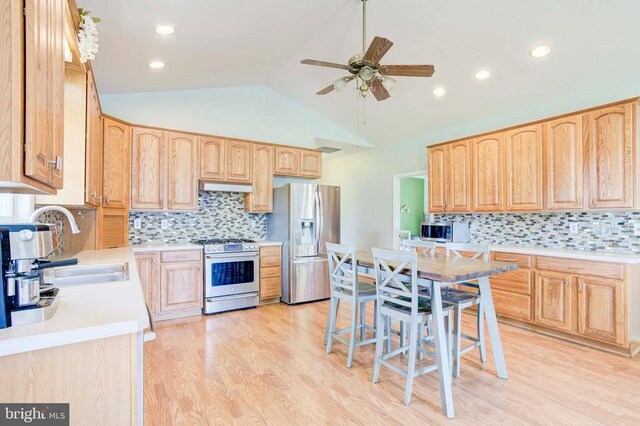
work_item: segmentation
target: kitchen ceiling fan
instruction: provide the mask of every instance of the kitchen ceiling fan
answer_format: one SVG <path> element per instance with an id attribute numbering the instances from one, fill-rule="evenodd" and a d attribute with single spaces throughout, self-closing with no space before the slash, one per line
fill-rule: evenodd
<path id="1" fill-rule="evenodd" d="M 390 97 L 389 91 L 396 81 L 390 76 L 430 77 L 435 73 L 434 65 L 383 65 L 379 62 L 392 46 L 393 42 L 383 37 L 376 36 L 367 49 L 366 44 L 366 6 L 367 0 L 361 0 L 363 4 L 363 29 L 362 54 L 357 54 L 350 58 L 347 65 L 336 63 L 307 59 L 300 61 L 303 64 L 347 70 L 351 74 L 336 80 L 330 85 L 319 91 L 316 95 L 325 95 L 335 90 L 339 92 L 350 82 L 355 79 L 358 86 L 359 93 L 365 98 L 370 91 L 379 102 Z"/>

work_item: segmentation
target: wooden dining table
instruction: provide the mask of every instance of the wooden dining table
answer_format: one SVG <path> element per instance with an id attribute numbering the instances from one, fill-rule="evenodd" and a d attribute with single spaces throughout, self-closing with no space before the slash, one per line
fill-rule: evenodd
<path id="1" fill-rule="evenodd" d="M 480 292 L 480 301 L 483 305 L 488 332 L 498 378 L 507 379 L 507 370 L 489 281 L 489 277 L 518 269 L 518 265 L 513 263 L 479 260 L 457 257 L 436 256 L 432 257 L 418 255 L 417 270 L 418 279 L 423 285 L 431 287 L 431 301 L 436 350 L 436 358 L 438 367 L 441 401 L 443 413 L 450 418 L 454 417 L 454 412 L 451 386 L 452 382 L 452 376 L 449 357 L 453 356 L 447 349 L 447 341 L 441 295 L 441 288 L 463 282 L 477 281 Z M 359 272 L 371 275 L 375 275 L 374 259 L 371 251 L 363 251 L 355 253 Z"/>

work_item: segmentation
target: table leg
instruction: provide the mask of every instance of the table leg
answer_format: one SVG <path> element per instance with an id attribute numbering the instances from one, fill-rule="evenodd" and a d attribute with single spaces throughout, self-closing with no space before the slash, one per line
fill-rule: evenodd
<path id="1" fill-rule="evenodd" d="M 450 364 L 450 355 L 447 342 L 448 338 L 444 323 L 444 316 L 440 289 L 441 287 L 440 283 L 434 281 L 431 285 L 431 299 L 433 319 L 433 324 L 435 340 L 436 356 L 437 360 L 442 410 L 444 414 L 449 418 L 454 418 L 454 413 L 452 391 L 451 387 L 452 383 Z"/>
<path id="2" fill-rule="evenodd" d="M 503 352 L 493 300 L 488 276 L 483 278 L 478 279 L 481 301 L 486 320 L 497 372 L 498 377 L 505 379 L 508 377 L 506 365 Z"/>

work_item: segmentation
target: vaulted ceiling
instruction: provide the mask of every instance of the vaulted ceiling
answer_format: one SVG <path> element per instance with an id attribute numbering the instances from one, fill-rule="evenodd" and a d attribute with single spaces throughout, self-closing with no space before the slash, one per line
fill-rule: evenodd
<path id="1" fill-rule="evenodd" d="M 262 0 L 135 0 L 79 0 L 80 4 L 101 18 L 100 52 L 94 64 L 101 93 L 116 93 L 264 84 L 354 133 L 358 132 L 375 145 L 413 139 L 449 126 L 519 110 L 534 111 L 542 116 L 640 95 L 640 57 L 638 53 L 640 0 L 548 0 L 526 1 L 502 0 L 368 0 L 368 43 L 376 34 L 391 39 L 395 44 L 381 62 L 388 64 L 435 64 L 436 72 L 432 79 L 398 77 L 390 99 L 379 103 L 371 98 L 358 108 L 353 85 L 342 92 L 319 97 L 314 93 L 345 73 L 339 70 L 301 65 L 299 60 L 309 58 L 345 63 L 351 55 L 361 52 L 361 0 Z M 553 49 L 547 58 L 533 59 L 528 50 L 542 43 Z M 164 38 L 153 31 L 161 23 L 175 26 L 175 34 Z M 491 71 L 490 79 L 477 81 L 473 74 L 482 67 Z M 148 69 L 148 62 L 159 59 L 167 64 L 161 72 Z M 446 88 L 447 93 L 441 100 L 434 97 L 431 90 L 439 86 Z"/>

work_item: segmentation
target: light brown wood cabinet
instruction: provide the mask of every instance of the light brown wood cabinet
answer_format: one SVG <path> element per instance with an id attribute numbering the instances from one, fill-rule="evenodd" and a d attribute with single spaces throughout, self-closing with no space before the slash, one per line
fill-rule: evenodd
<path id="1" fill-rule="evenodd" d="M 253 180 L 252 184 L 253 188 L 253 192 L 245 194 L 245 198 L 244 203 L 245 211 L 255 213 L 260 212 L 264 213 L 273 211 L 273 174 L 274 152 L 274 147 L 269 145 L 253 144 Z"/>
<path id="2" fill-rule="evenodd" d="M 259 297 L 261 303 L 275 303 L 279 302 L 281 295 L 282 281 L 281 264 L 282 260 L 281 253 L 281 246 L 262 246 L 259 253 L 260 259 L 260 284 Z"/>
<path id="3" fill-rule="evenodd" d="M 586 139 L 584 143 L 586 164 L 588 168 L 587 178 L 588 208 L 632 208 L 634 204 L 634 183 L 637 164 L 634 158 L 634 129 L 635 121 L 634 117 L 637 109 L 637 103 L 633 102 L 596 110 L 585 114 L 585 131 Z"/>
<path id="4" fill-rule="evenodd" d="M 318 151 L 305 149 L 300 149 L 300 175 L 302 176 L 318 178 L 322 176 L 322 153 Z"/>
<path id="5" fill-rule="evenodd" d="M 300 173 L 300 149 L 296 148 L 280 146 L 276 146 L 275 151 L 275 164 L 274 171 L 276 175 L 298 176 Z"/>
<path id="6" fill-rule="evenodd" d="M 103 125 L 100 106 L 97 89 L 93 75 L 90 70 L 87 75 L 87 101 L 86 124 L 86 147 L 85 170 L 85 203 L 92 207 L 98 207 L 102 206 L 103 190 Z"/>
<path id="7" fill-rule="evenodd" d="M 250 183 L 252 179 L 252 145 L 250 142 L 246 142 L 233 140 L 227 140 L 225 143 L 225 148 L 227 160 L 226 167 L 225 180 L 231 182 Z"/>
<path id="8" fill-rule="evenodd" d="M 203 301 L 202 272 L 202 265 L 199 261 L 198 263 L 190 263 L 162 264 L 160 268 L 160 302 L 159 313 L 165 313 L 175 311 L 182 311 L 190 309 L 201 309 Z"/>
<path id="9" fill-rule="evenodd" d="M 165 132 L 151 129 L 134 127 L 132 131 L 132 157 L 131 180 L 131 209 L 138 210 L 161 210 L 165 208 L 166 199 L 165 194 L 166 165 L 165 142 Z"/>
<path id="10" fill-rule="evenodd" d="M 448 177 L 448 163 L 449 145 L 442 145 L 428 148 L 428 205 L 430 213 L 441 213 L 447 211 L 447 207 L 448 193 L 447 189 Z"/>
<path id="11" fill-rule="evenodd" d="M 448 156 L 449 160 L 448 181 L 448 198 L 446 202 L 446 211 L 451 212 L 467 212 L 471 211 L 472 176 L 471 153 L 471 140 L 450 143 Z"/>
<path id="12" fill-rule="evenodd" d="M 97 217 L 96 234 L 97 238 L 96 249 L 104 249 L 124 247 L 128 246 L 129 209 L 98 208 L 96 213 Z"/>
<path id="13" fill-rule="evenodd" d="M 579 114 L 549 121 L 543 124 L 544 130 L 544 147 L 546 188 L 546 209 L 553 210 L 578 209 L 583 208 L 583 151 L 582 147 L 583 123 L 583 116 Z"/>
<path id="14" fill-rule="evenodd" d="M 473 186 L 474 184 L 472 209 L 475 211 L 500 211 L 504 209 L 504 133 L 498 133 L 477 138 L 472 140 L 472 167 L 474 171 Z"/>
<path id="15" fill-rule="evenodd" d="M 571 331 L 572 327 L 572 277 L 566 274 L 546 271 L 538 271 L 536 279 L 536 297 L 535 322 L 542 325 L 549 327 L 567 331 Z"/>
<path id="16" fill-rule="evenodd" d="M 103 201 L 102 205 L 106 208 L 125 209 L 129 208 L 130 169 L 131 161 L 130 157 L 131 141 L 131 130 L 129 126 L 121 122 L 108 118 L 103 118 L 104 135 L 103 140 L 104 147 L 103 152 Z"/>
<path id="17" fill-rule="evenodd" d="M 506 154 L 505 158 L 506 166 L 505 176 L 506 210 L 511 211 L 527 211 L 543 209 L 543 138 L 542 125 L 538 124 L 516 129 L 506 132 L 505 140 Z"/>
<path id="18" fill-rule="evenodd" d="M 533 297 L 533 273 L 530 268 L 531 264 L 531 256 L 518 254 L 493 252 L 491 255 L 492 260 L 505 262 L 516 263 L 520 266 L 518 270 L 505 273 L 490 278 L 490 283 L 494 297 L 494 302 L 496 313 L 506 317 L 512 318 L 524 321 L 533 321 L 534 302 Z"/>
<path id="19" fill-rule="evenodd" d="M 580 276 L 577 278 L 578 292 L 578 333 L 584 336 L 621 345 L 626 344 L 625 325 L 625 317 L 624 282 L 620 280 L 594 277 Z"/>
<path id="20" fill-rule="evenodd" d="M 199 138 L 200 150 L 200 178 L 204 180 L 223 181 L 225 180 L 226 173 L 226 162 L 225 139 L 214 137 L 203 136 Z"/>
<path id="21" fill-rule="evenodd" d="M 158 302 L 157 298 L 158 284 L 158 276 L 159 252 L 146 252 L 144 253 L 139 253 L 135 255 L 137 267 L 146 304 L 150 312 L 154 314 L 158 312 Z"/>
<path id="22" fill-rule="evenodd" d="M 166 137 L 167 151 L 167 170 L 168 174 L 167 187 L 167 208 L 170 210 L 197 210 L 198 202 L 198 196 L 197 192 L 198 186 L 197 174 L 198 160 L 198 145 L 196 137 L 192 135 L 172 132 L 168 132 Z"/>

